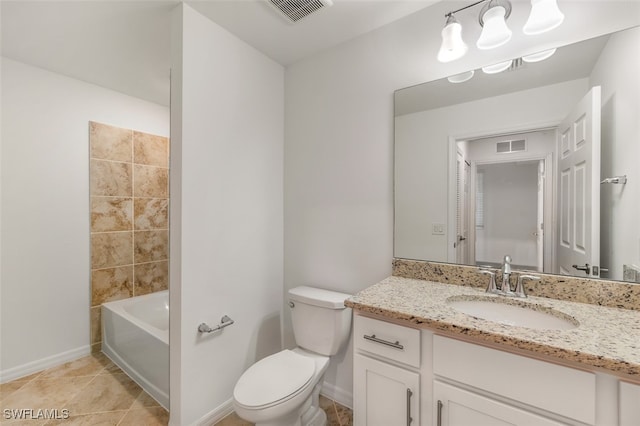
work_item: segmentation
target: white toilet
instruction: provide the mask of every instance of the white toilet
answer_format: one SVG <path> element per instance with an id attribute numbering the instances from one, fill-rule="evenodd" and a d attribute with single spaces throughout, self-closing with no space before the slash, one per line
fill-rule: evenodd
<path id="1" fill-rule="evenodd" d="M 351 309 L 344 306 L 344 302 L 350 295 L 311 287 L 301 286 L 289 290 L 289 304 L 291 312 L 294 334 L 298 347 L 292 350 L 284 350 L 259 361 L 244 372 L 236 384 L 233 395 L 236 414 L 242 418 L 259 426 L 326 426 L 326 415 L 319 405 L 319 396 L 324 374 L 329 364 L 330 356 L 335 355 L 348 339 L 351 325 Z"/>

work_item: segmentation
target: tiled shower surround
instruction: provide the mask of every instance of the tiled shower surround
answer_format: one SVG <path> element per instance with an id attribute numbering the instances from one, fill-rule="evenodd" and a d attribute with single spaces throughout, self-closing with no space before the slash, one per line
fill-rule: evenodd
<path id="1" fill-rule="evenodd" d="M 100 305 L 105 302 L 132 297 L 168 289 L 168 262 L 169 148 L 168 138 L 94 122 L 90 122 L 90 192 L 91 254 L 91 339 L 92 351 L 99 351 L 101 344 L 101 328 Z"/>

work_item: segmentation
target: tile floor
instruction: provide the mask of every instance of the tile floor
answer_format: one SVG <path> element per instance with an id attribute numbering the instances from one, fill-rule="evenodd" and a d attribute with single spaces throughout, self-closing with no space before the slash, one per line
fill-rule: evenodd
<path id="1" fill-rule="evenodd" d="M 337 403 L 321 395 L 320 398 L 320 405 L 327 415 L 327 426 L 352 426 L 352 410 Z M 252 426 L 253 424 L 243 420 L 234 413 L 233 413 L 214 425 L 215 426 Z"/>
<path id="2" fill-rule="evenodd" d="M 104 355 L 98 353 L 19 379 L 0 385 L 0 424 L 20 425 L 111 426 L 158 426 L 167 424 L 169 416 L 167 411 L 163 408 L 127 376 Z M 58 409 L 58 413 L 62 418 L 62 409 L 68 410 L 69 418 L 58 420 L 18 420 L 5 418 L 5 409 L 45 409 L 49 410 Z"/>
<path id="3" fill-rule="evenodd" d="M 167 426 L 169 413 L 154 400 L 105 356 L 100 352 L 35 374 L 0 385 L 0 424 L 44 426 L 56 425 L 73 426 Z M 352 410 L 321 396 L 321 405 L 327 414 L 328 426 L 352 426 Z M 49 410 L 57 410 L 61 417 L 64 409 L 68 410 L 69 419 L 33 419 L 21 420 L 5 418 L 6 409 L 33 409 L 34 416 L 38 409 Z M 246 426 L 251 425 L 232 413 L 214 426 Z"/>

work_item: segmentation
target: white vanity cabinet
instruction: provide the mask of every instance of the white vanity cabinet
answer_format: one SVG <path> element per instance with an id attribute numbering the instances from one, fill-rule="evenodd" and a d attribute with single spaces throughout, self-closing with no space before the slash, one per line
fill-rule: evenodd
<path id="1" fill-rule="evenodd" d="M 433 356 L 434 394 L 433 398 L 434 422 L 435 426 L 478 425 L 531 425 L 596 424 L 596 374 L 571 368 L 440 336 L 433 336 Z"/>
<path id="2" fill-rule="evenodd" d="M 354 425 L 359 426 L 485 426 L 517 425 L 549 426 L 553 425 L 640 426 L 640 385 L 622 381 L 611 375 L 569 367 L 435 334 L 429 330 L 413 328 L 357 314 L 354 319 Z"/>
<path id="3" fill-rule="evenodd" d="M 415 329 L 356 315 L 354 319 L 354 426 L 416 426 L 420 424 L 420 364 L 421 360 L 420 347 L 421 330 Z"/>
<path id="4" fill-rule="evenodd" d="M 511 426 L 515 425 L 548 426 L 559 426 L 564 424 L 496 400 L 452 385 L 434 380 L 434 399 L 435 403 L 434 412 L 436 413 L 435 426 Z"/>
<path id="5" fill-rule="evenodd" d="M 619 381 L 619 426 L 636 426 L 640 425 L 640 385 Z"/>

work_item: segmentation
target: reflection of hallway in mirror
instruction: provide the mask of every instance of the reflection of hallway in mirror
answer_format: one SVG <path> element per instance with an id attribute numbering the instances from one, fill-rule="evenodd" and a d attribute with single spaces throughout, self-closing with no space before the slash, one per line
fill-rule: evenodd
<path id="1" fill-rule="evenodd" d="M 463 178 L 468 179 L 466 192 L 462 183 L 458 185 L 457 217 L 462 219 L 457 228 L 468 230 L 464 235 L 467 239 L 466 249 L 468 262 L 457 262 L 482 266 L 500 267 L 504 256 L 510 254 L 515 268 L 542 272 L 551 266 L 549 250 L 553 236 L 552 231 L 545 235 L 544 223 L 552 223 L 553 191 L 553 166 L 552 160 L 555 147 L 556 130 L 551 128 L 541 130 L 497 135 L 457 141 L 458 167 L 463 163 L 469 164 L 470 174 L 462 173 Z M 466 225 L 460 225 L 466 219 Z"/>
<path id="2" fill-rule="evenodd" d="M 506 253 L 512 256 L 514 266 L 525 269 L 537 269 L 538 265 L 537 235 L 538 205 L 538 161 L 529 161 L 486 164 L 477 167 L 476 176 L 476 200 L 482 199 L 482 203 L 477 203 L 475 215 L 476 219 L 475 242 L 477 264 L 499 264 Z"/>

